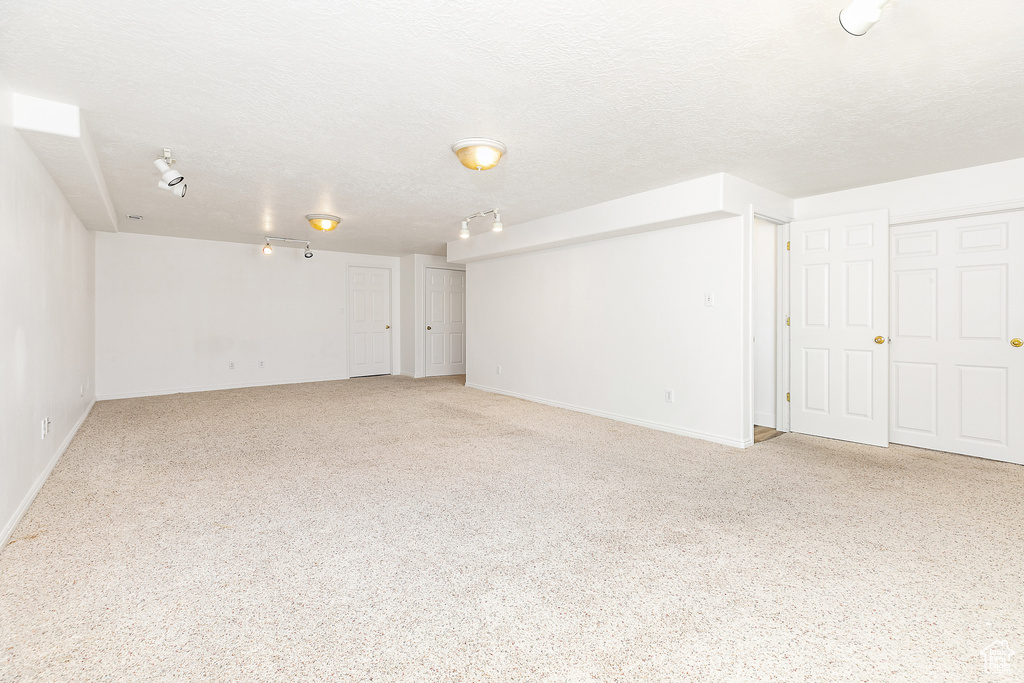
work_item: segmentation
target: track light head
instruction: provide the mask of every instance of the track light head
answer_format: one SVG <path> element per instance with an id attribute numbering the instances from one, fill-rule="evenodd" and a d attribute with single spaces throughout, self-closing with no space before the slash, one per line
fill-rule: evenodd
<path id="1" fill-rule="evenodd" d="M 269 240 L 267 240 L 264 245 L 262 250 L 265 255 L 269 255 L 272 254 L 273 250 Z"/>
<path id="2" fill-rule="evenodd" d="M 503 225 L 501 221 L 500 214 L 495 209 L 494 213 L 495 219 L 492 225 L 492 232 L 501 232 L 503 229 Z"/>
<path id="3" fill-rule="evenodd" d="M 313 257 L 313 252 L 311 251 L 309 243 L 307 243 L 306 246 L 304 253 L 304 257 L 308 259 Z"/>
<path id="4" fill-rule="evenodd" d="M 163 182 L 172 187 L 184 181 L 183 175 L 179 173 L 171 168 L 165 159 L 161 158 L 154 161 L 154 164 L 161 173 L 162 181 Z"/>
<path id="5" fill-rule="evenodd" d="M 181 182 L 171 185 L 163 181 L 158 181 L 158 188 L 169 190 L 173 194 L 179 197 L 184 197 L 187 190 L 187 185 L 183 182 Z"/>
<path id="6" fill-rule="evenodd" d="M 882 15 L 882 8 L 891 0 L 854 0 L 840 12 L 839 21 L 843 29 L 854 36 L 862 36 L 879 21 Z"/>
<path id="7" fill-rule="evenodd" d="M 460 232 L 459 234 L 460 238 L 464 239 L 469 238 L 470 235 L 468 225 L 468 221 L 463 220 L 461 226 Z"/>

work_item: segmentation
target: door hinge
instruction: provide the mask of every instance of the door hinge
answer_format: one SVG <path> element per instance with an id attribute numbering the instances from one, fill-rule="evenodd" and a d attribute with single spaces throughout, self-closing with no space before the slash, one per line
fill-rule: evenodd
<path id="1" fill-rule="evenodd" d="M 786 401 L 789 402 L 790 402 L 790 394 L 791 393 L 787 392 L 786 397 Z"/>
<path id="2" fill-rule="evenodd" d="M 790 241 L 787 241 L 786 248 L 787 251 L 791 250 L 791 245 Z"/>
<path id="3" fill-rule="evenodd" d="M 790 321 L 790 317 L 788 315 L 786 318 L 786 325 L 789 326 L 791 325 Z"/>

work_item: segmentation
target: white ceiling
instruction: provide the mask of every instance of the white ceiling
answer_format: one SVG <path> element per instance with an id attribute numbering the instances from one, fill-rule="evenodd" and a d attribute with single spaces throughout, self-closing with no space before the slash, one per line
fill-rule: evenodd
<path id="1" fill-rule="evenodd" d="M 312 239 L 315 248 L 382 254 L 443 253 L 463 215 L 498 206 L 506 226 L 721 171 L 796 197 L 1024 156 L 1024 13 L 1018 0 L 898 0 L 885 9 L 882 21 L 861 39 L 844 34 L 836 19 L 846 0 L 526 0 L 470 3 L 439 0 L 147 2 L 135 0 L 6 0 L 0 4 L 0 69 L 15 91 L 81 106 L 124 231 L 257 243 L 265 233 Z M 479 173 L 462 168 L 448 147 L 468 136 L 490 136 L 507 143 L 511 152 L 494 170 Z M 165 145 L 171 147 L 190 188 L 184 200 L 158 189 L 153 161 Z M 337 213 L 345 220 L 333 234 L 314 234 L 302 217 L 309 212 Z M 125 221 L 124 213 L 143 214 L 144 222 Z"/>

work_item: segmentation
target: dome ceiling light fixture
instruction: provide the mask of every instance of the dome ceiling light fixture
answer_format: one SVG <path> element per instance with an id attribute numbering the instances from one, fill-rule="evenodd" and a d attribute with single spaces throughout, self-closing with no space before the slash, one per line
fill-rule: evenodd
<path id="1" fill-rule="evenodd" d="M 502 143 L 493 139 L 481 138 L 467 138 L 458 141 L 452 145 L 452 149 L 464 166 L 472 170 L 487 170 L 494 167 L 507 152 L 507 147 Z"/>
<path id="2" fill-rule="evenodd" d="M 879 21 L 882 15 L 882 8 L 890 2 L 890 0 L 854 0 L 839 13 L 839 22 L 843 29 L 853 36 L 862 36 Z"/>
<path id="3" fill-rule="evenodd" d="M 493 214 L 494 218 L 492 225 L 492 232 L 501 232 L 504 228 L 497 208 L 480 212 L 467 217 L 462 220 L 460 232 L 459 234 L 460 238 L 465 239 L 470 236 L 469 229 L 469 223 L 472 219 L 485 216 L 489 214 Z"/>
<path id="4" fill-rule="evenodd" d="M 327 232 L 334 230 L 340 222 L 341 219 L 337 216 L 326 214 L 308 214 L 305 217 L 312 227 L 318 231 Z"/>

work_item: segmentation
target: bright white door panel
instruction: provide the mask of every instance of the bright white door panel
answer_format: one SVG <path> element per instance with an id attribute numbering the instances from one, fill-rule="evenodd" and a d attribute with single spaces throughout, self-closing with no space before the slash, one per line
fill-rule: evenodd
<path id="1" fill-rule="evenodd" d="M 349 267 L 349 377 L 355 377 L 386 374 L 391 374 L 390 283 L 390 271 L 383 268 Z"/>
<path id="2" fill-rule="evenodd" d="M 891 278 L 892 365 L 890 439 L 894 442 L 1024 464 L 1024 347 L 1014 347 L 1011 340 L 1024 338 L 1024 212 L 1007 213 L 895 227 L 891 233 Z"/>
<path id="3" fill-rule="evenodd" d="M 792 223 L 790 230 L 790 340 L 790 407 L 792 431 L 882 446 L 888 445 L 888 309 L 888 211 L 882 210 Z"/>
<path id="4" fill-rule="evenodd" d="M 426 351 L 425 374 L 431 376 L 465 374 L 465 334 L 466 330 L 465 311 L 465 272 L 434 268 L 426 268 L 425 273 L 426 297 L 425 308 L 426 316 L 425 347 Z"/>

